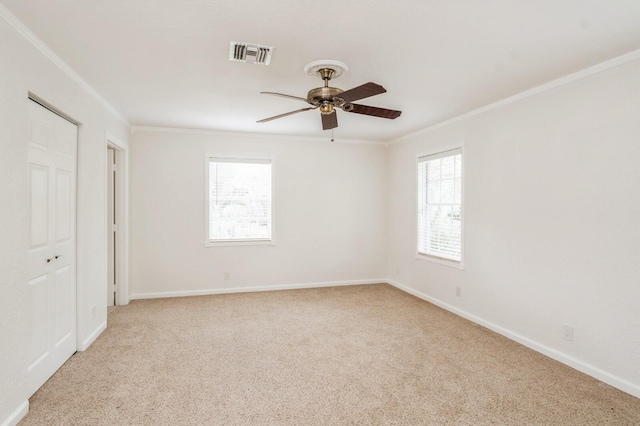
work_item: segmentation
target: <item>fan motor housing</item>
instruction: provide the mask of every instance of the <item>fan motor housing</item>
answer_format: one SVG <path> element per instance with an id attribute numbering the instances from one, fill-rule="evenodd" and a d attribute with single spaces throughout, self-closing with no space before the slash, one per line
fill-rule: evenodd
<path id="1" fill-rule="evenodd" d="M 318 87 L 320 88 L 315 88 L 309 91 L 307 97 L 307 102 L 312 105 L 316 106 L 324 102 L 332 102 L 334 97 L 335 97 L 344 91 L 340 88 L 330 87 Z"/>

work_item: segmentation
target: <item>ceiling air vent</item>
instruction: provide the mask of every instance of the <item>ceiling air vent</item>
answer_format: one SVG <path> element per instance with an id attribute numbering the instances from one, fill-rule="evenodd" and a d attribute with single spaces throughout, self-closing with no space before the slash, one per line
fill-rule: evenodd
<path id="1" fill-rule="evenodd" d="M 235 42 L 230 42 L 230 60 L 235 61 L 254 63 L 266 65 L 269 65 L 274 47 L 247 43 Z"/>

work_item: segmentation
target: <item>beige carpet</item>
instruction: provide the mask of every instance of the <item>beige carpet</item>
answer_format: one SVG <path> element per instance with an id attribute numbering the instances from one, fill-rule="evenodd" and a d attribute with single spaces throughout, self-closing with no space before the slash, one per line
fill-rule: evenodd
<path id="1" fill-rule="evenodd" d="M 109 327 L 86 352 L 74 355 L 30 400 L 30 411 L 21 424 L 136 425 L 302 425 L 451 424 L 640 425 L 640 399 L 633 397 L 434 306 L 387 285 L 377 285 L 136 301 L 109 314 Z"/>

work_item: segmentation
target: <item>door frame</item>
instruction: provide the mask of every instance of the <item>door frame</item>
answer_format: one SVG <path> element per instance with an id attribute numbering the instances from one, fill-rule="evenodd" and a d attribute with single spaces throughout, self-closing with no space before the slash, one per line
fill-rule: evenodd
<path id="1" fill-rule="evenodd" d="M 115 245 L 116 251 L 116 269 L 115 273 L 116 283 L 116 305 L 126 305 L 130 302 L 129 291 L 129 265 L 128 261 L 129 233 L 129 176 L 128 172 L 129 158 L 129 146 L 116 137 L 105 131 L 105 143 L 104 147 L 105 163 L 105 183 L 104 187 L 105 201 L 105 215 L 106 213 L 108 192 L 106 178 L 108 168 L 107 149 L 110 148 L 114 149 L 115 153 L 116 164 L 118 168 L 116 176 L 115 188 L 116 196 L 116 209 L 115 214 L 117 227 L 117 236 Z M 108 256 L 107 238 L 109 237 L 109 230 L 105 225 L 105 255 Z M 105 257 L 105 274 L 108 261 Z"/>

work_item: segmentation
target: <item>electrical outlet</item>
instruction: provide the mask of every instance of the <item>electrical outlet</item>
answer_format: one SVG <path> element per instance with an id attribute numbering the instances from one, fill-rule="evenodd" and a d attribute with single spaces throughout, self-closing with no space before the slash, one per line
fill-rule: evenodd
<path id="1" fill-rule="evenodd" d="M 461 297 L 461 289 L 460 287 L 456 287 L 456 295 L 457 297 Z"/>
<path id="2" fill-rule="evenodd" d="M 226 271 L 224 273 L 224 280 L 230 280 L 230 272 Z"/>
<path id="3" fill-rule="evenodd" d="M 568 341 L 573 341 L 573 327 L 569 325 L 565 324 L 563 326 L 563 338 Z"/>

